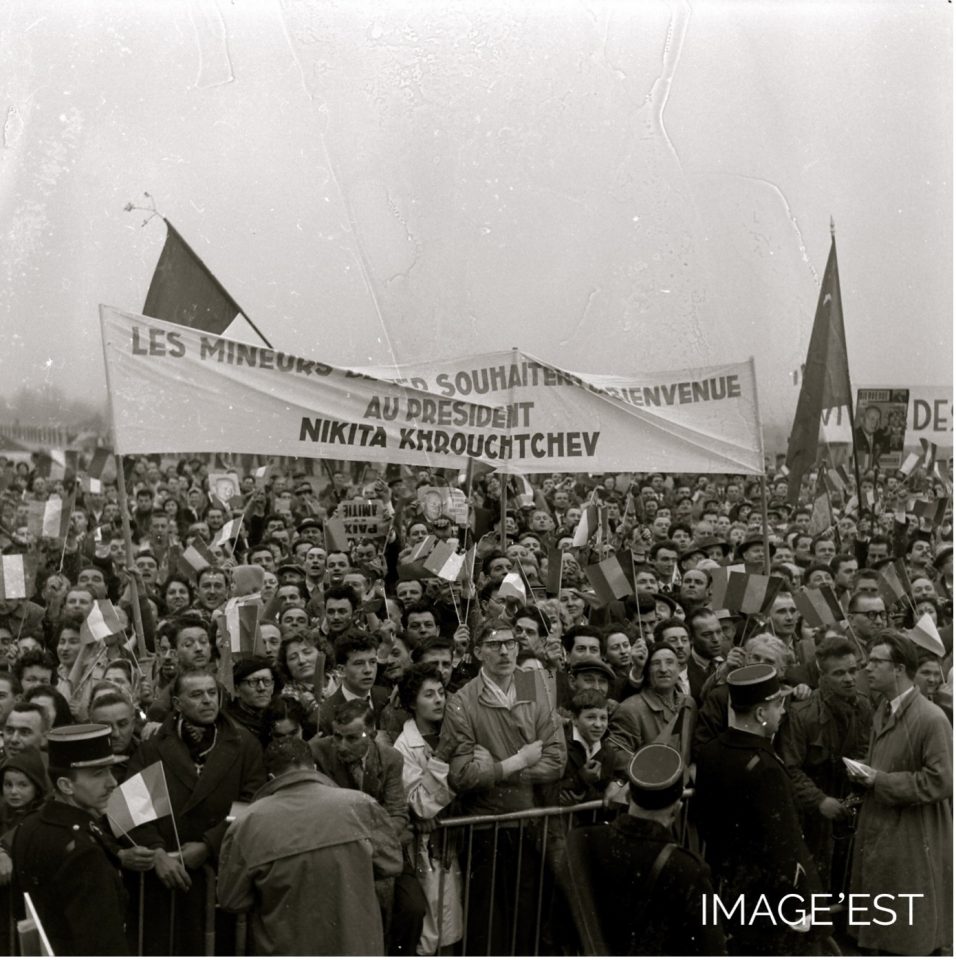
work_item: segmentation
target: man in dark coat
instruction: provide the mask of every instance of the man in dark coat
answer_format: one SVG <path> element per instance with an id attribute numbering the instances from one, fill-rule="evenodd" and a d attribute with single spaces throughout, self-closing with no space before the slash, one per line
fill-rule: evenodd
<path id="1" fill-rule="evenodd" d="M 702 923 L 702 903 L 709 906 L 713 893 L 706 864 L 696 856 L 673 842 L 671 828 L 680 808 L 684 781 L 684 768 L 680 754 L 670 746 L 655 743 L 638 750 L 628 766 L 630 801 L 628 811 L 611 823 L 575 828 L 567 837 L 567 870 L 565 881 L 585 955 L 643 956 L 724 954 L 724 937 L 719 920 L 713 924 Z"/>
<path id="2" fill-rule="evenodd" d="M 858 669 L 857 648 L 850 640 L 834 637 L 824 642 L 817 651 L 821 685 L 808 700 L 791 705 L 787 723 L 780 731 L 780 753 L 793 781 L 795 795 L 801 810 L 804 835 L 824 885 L 835 893 L 846 892 L 845 876 L 849 843 L 849 830 L 854 814 L 853 806 L 846 802 L 854 791 L 841 758 L 861 760 L 866 757 L 872 720 L 872 709 L 868 698 L 858 692 L 856 685 Z M 840 841 L 835 849 L 835 834 Z"/>
<path id="3" fill-rule="evenodd" d="M 16 829 L 12 849 L 15 902 L 21 902 L 22 892 L 30 895 L 55 955 L 127 955 L 130 950 L 124 927 L 126 897 L 112 843 L 104 833 L 102 818 L 109 797 L 116 784 L 111 768 L 116 761 L 110 745 L 110 728 L 103 725 L 64 726 L 50 733 L 48 740 L 50 778 L 56 787 L 52 798 Z"/>
<path id="4" fill-rule="evenodd" d="M 315 737 L 309 743 L 319 772 L 325 775 L 340 787 L 361 791 L 377 800 L 389 816 L 397 839 L 401 844 L 411 841 L 408 806 L 402 780 L 404 759 L 396 749 L 375 740 L 375 726 L 371 708 L 365 700 L 355 700 L 338 705 L 332 719 L 332 737 Z M 382 906 L 389 955 L 414 955 L 420 938 L 427 906 L 420 883 L 411 866 L 407 865 L 403 873 L 393 880 L 380 881 L 377 887 Z"/>
<path id="5" fill-rule="evenodd" d="M 227 827 L 226 819 L 234 801 L 249 802 L 266 779 L 260 746 L 251 734 L 219 711 L 219 696 L 215 675 L 203 667 L 184 670 L 173 683 L 172 697 L 173 712 L 153 737 L 143 742 L 127 771 L 130 777 L 154 762 L 162 761 L 175 819 L 166 817 L 133 830 L 136 841 L 155 850 L 155 872 L 146 875 L 146 902 L 150 905 L 145 919 L 144 942 L 146 954 L 163 954 L 170 950 L 170 896 L 163 888 L 174 891 L 176 918 L 172 955 L 202 954 L 206 887 L 203 865 L 216 857 Z M 181 859 L 177 843 L 182 845 Z"/>
<path id="6" fill-rule="evenodd" d="M 813 860 L 803 841 L 792 783 L 782 762 L 773 749 L 772 740 L 785 713 L 784 697 L 790 689 L 782 688 L 774 666 L 759 663 L 733 670 L 727 678 L 734 715 L 730 728 L 702 748 L 698 754 L 697 785 L 694 806 L 707 856 L 724 904 L 732 904 L 743 894 L 743 918 L 738 911 L 725 925 L 730 953 L 738 956 L 807 953 L 807 935 L 781 922 L 776 909 L 785 895 L 796 894 L 799 899 L 786 914 L 793 917 L 802 906 L 809 913 L 812 893 L 820 891 Z M 771 907 L 775 917 L 755 916 L 762 896 Z"/>

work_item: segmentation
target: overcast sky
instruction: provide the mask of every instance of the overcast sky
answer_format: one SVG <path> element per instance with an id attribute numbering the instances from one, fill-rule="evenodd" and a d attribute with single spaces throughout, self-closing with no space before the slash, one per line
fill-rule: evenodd
<path id="1" fill-rule="evenodd" d="M 0 15 L 3 139 L 0 154 L 0 325 L 8 347 L 0 353 L 0 393 L 11 394 L 21 382 L 52 377 L 74 398 L 106 400 L 97 304 L 140 310 L 166 232 L 161 221 L 122 209 L 147 191 L 276 346 L 344 366 L 447 357 L 514 346 L 577 371 L 625 373 L 755 358 L 764 418 L 789 425 L 797 395 L 789 374 L 804 360 L 834 216 L 853 385 L 941 384 L 952 381 L 952 5 L 942 2 L 542 2 L 330 2 L 306 0 L 6 0 Z"/>

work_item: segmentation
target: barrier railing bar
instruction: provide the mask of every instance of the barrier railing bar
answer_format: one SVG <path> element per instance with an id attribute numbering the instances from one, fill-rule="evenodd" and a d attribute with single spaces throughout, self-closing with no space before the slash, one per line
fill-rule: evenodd
<path id="1" fill-rule="evenodd" d="M 139 877 L 138 904 L 138 916 L 137 920 L 138 942 L 138 955 L 143 957 L 144 951 L 144 934 L 145 912 L 145 873 L 140 872 Z"/>
<path id="2" fill-rule="evenodd" d="M 539 956 L 539 944 L 541 931 L 545 870 L 547 854 L 547 847 L 550 821 L 550 817 L 544 817 L 544 830 L 542 839 L 541 860 L 538 882 L 538 894 L 536 912 L 534 947 L 534 956 Z"/>
<path id="3" fill-rule="evenodd" d="M 463 906 L 463 939 L 467 940 L 471 885 L 471 867 L 472 859 L 473 827 L 469 826 L 468 835 L 466 866 L 464 881 Z"/>
<path id="4" fill-rule="evenodd" d="M 242 913 L 237 916 L 236 933 L 236 956 L 246 956 L 247 922 L 247 913 Z"/>
<path id="5" fill-rule="evenodd" d="M 499 814 L 489 814 L 441 819 L 437 822 L 439 827 L 477 826 L 487 824 L 492 826 L 500 823 L 530 819 L 603 808 L 604 804 L 603 800 L 596 800 L 570 806 L 556 806 L 531 808 Z"/>
<path id="6" fill-rule="evenodd" d="M 440 955 L 442 943 L 445 909 L 445 903 L 444 899 L 446 872 L 448 837 L 448 830 L 442 830 L 442 844 L 439 867 L 440 867 L 437 915 L 435 919 L 437 926 L 437 941 L 435 955 Z"/>
<path id="7" fill-rule="evenodd" d="M 511 941 L 511 955 L 515 956 L 517 936 L 518 914 L 517 906 L 520 901 L 522 859 L 523 849 L 524 823 L 519 821 L 518 851 L 516 868 L 515 889 L 515 895 L 514 902 L 516 909 L 513 910 L 513 915 Z"/>
<path id="8" fill-rule="evenodd" d="M 494 824 L 494 832 L 491 862 L 491 881 L 489 887 L 490 892 L 487 937 L 487 955 L 492 956 L 492 937 L 495 899 L 495 887 L 497 864 L 497 858 L 498 840 L 500 833 L 500 821 Z"/>
<path id="9" fill-rule="evenodd" d="M 205 947 L 205 956 L 215 956 L 216 918 L 216 875 L 211 866 L 206 862 L 204 869 L 206 884 Z"/>
<path id="10" fill-rule="evenodd" d="M 169 940 L 169 957 L 175 956 L 175 919 L 176 895 L 174 890 L 170 890 L 170 917 Z"/>

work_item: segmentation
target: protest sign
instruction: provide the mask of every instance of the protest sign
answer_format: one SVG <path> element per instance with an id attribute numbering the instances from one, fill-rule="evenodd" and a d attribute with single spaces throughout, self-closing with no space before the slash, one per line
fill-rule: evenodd
<path id="1" fill-rule="evenodd" d="M 856 459 L 860 469 L 896 470 L 901 466 L 905 436 L 909 390 L 885 389 L 858 389 L 853 440 Z"/>
<path id="2" fill-rule="evenodd" d="M 234 500 L 238 500 L 241 509 L 242 500 L 239 479 L 235 471 L 225 473 L 209 473 L 207 479 L 210 494 L 224 507 L 228 508 L 232 506 Z"/>
<path id="3" fill-rule="evenodd" d="M 353 541 L 365 539 L 376 539 L 384 537 L 386 533 L 386 525 L 384 515 L 384 503 L 380 500 L 371 500 L 363 498 L 341 501 L 338 506 L 337 517 L 343 522 L 346 536 Z"/>
<path id="4" fill-rule="evenodd" d="M 502 352 L 413 368 L 389 368 L 386 376 L 367 369 L 351 370 L 101 306 L 101 326 L 118 450 L 125 454 L 181 450 L 186 438 L 192 451 L 268 454 L 428 465 L 435 468 L 463 468 L 471 458 L 527 472 L 631 469 L 638 449 L 644 469 L 758 474 L 763 467 L 753 361 L 665 373 L 619 377 L 572 373 L 520 352 Z"/>

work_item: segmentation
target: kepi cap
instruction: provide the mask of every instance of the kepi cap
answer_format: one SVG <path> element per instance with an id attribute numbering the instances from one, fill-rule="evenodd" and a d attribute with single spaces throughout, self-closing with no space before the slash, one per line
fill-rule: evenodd
<path id="1" fill-rule="evenodd" d="M 664 744 L 650 744 L 636 751 L 627 769 L 632 801 L 645 809 L 664 809 L 676 802 L 682 796 L 684 781 L 684 768 L 680 753 L 673 748 Z"/>
<path id="2" fill-rule="evenodd" d="M 111 734 L 110 727 L 103 724 L 83 724 L 57 727 L 48 734 L 48 754 L 50 767 L 61 769 L 80 769 L 110 766 L 118 762 L 120 758 L 113 755 L 111 744 Z"/>
<path id="3" fill-rule="evenodd" d="M 753 664 L 732 670 L 727 677 L 732 707 L 748 707 L 785 696 L 792 692 L 792 688 L 781 684 L 775 668 L 769 664 Z"/>

